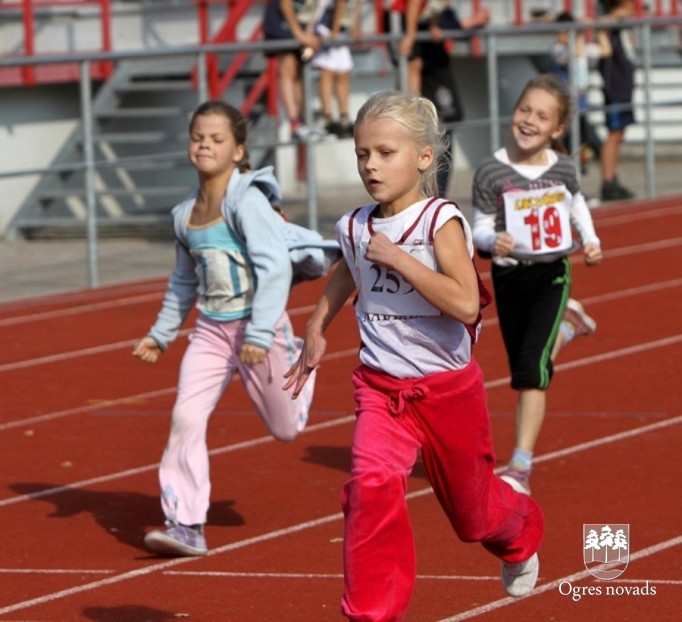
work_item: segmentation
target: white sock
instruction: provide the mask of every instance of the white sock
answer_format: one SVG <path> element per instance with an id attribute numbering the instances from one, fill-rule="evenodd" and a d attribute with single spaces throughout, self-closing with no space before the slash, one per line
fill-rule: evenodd
<path id="1" fill-rule="evenodd" d="M 564 320 L 560 325 L 560 331 L 563 337 L 563 345 L 565 345 L 571 341 L 575 336 L 575 327 L 570 323 Z"/>
<path id="2" fill-rule="evenodd" d="M 533 451 L 524 450 L 519 448 L 515 448 L 509 464 L 513 467 L 524 470 L 530 470 L 532 466 Z"/>

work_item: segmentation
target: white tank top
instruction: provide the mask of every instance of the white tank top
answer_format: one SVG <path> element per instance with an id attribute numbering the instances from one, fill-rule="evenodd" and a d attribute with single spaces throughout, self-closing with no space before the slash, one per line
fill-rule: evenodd
<path id="1" fill-rule="evenodd" d="M 367 205 L 343 216 L 337 224 L 336 233 L 346 261 L 351 268 L 358 291 L 355 307 L 362 343 L 360 359 L 364 364 L 398 378 L 409 378 L 465 368 L 471 360 L 471 349 L 479 326 L 469 327 L 449 316 L 443 314 L 417 293 L 399 274 L 366 260 L 364 254 L 370 238 L 374 233 L 381 232 L 427 266 L 439 271 L 433 249 L 433 240 L 436 232 L 450 219 L 457 218 L 462 224 L 469 253 L 473 258 L 473 245 L 470 227 L 456 204 L 437 198 L 432 198 L 418 202 L 394 216 L 386 218 L 375 218 L 376 204 Z"/>

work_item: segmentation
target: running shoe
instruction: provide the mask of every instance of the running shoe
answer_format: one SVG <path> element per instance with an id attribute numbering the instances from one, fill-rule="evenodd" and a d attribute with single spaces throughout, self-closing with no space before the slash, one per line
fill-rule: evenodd
<path id="1" fill-rule="evenodd" d="M 596 322 L 585 312 L 581 303 L 573 299 L 569 299 L 567 305 L 563 320 L 571 325 L 574 329 L 574 337 L 593 335 L 596 329 Z"/>
<path id="2" fill-rule="evenodd" d="M 155 530 L 147 533 L 144 539 L 145 545 L 152 551 L 160 555 L 173 556 L 182 556 L 189 557 L 206 555 L 207 551 L 206 539 L 204 535 L 202 526 L 195 527 L 172 523 L 169 523 L 169 527 L 164 530 Z"/>
<path id="3" fill-rule="evenodd" d="M 507 593 L 511 596 L 517 598 L 528 595 L 534 588 L 538 577 L 539 569 L 539 560 L 536 552 L 534 555 L 524 562 L 516 563 L 512 563 L 502 562 L 501 572 L 502 582 Z"/>

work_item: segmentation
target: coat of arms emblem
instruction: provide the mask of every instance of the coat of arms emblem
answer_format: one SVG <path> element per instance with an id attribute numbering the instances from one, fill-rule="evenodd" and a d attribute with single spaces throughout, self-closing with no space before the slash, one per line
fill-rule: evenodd
<path id="1" fill-rule="evenodd" d="M 594 577 L 604 580 L 613 580 L 624 572 L 629 562 L 629 524 L 583 524 L 583 555 L 585 567 Z"/>

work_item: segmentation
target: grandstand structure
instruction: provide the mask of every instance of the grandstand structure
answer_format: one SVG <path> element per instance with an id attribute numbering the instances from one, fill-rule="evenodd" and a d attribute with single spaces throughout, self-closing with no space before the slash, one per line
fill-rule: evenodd
<path id="1" fill-rule="evenodd" d="M 147 235 L 169 231 L 169 208 L 191 189 L 196 176 L 186 162 L 187 121 L 196 104 L 208 98 L 222 98 L 243 110 L 251 122 L 251 154 L 254 165 L 274 164 L 286 195 L 305 194 L 310 206 L 307 224 L 315 227 L 315 191 L 320 185 L 357 183 L 351 142 L 345 140 L 309 146 L 293 144 L 279 110 L 275 60 L 263 54 L 274 46 L 262 40 L 263 0 L 0 0 L 0 191 L 4 199 L 0 215 L 0 236 L 8 239 L 92 235 Z M 499 141 L 500 129 L 523 83 L 538 69 L 538 58 L 545 56 L 557 28 L 547 19 L 561 10 L 572 10 L 576 15 L 594 17 L 599 9 L 597 0 L 460 0 L 455 4 L 462 15 L 485 5 L 493 11 L 490 27 L 470 34 L 452 33 L 457 79 L 462 88 L 466 119 L 453 128 L 459 166 L 472 166 Z M 679 31 L 681 22 L 678 0 L 638 0 L 634 26 L 641 35 L 637 103 L 650 114 L 627 137 L 633 146 L 675 149 L 682 142 L 679 95 L 680 73 Z M 385 50 L 393 35 L 381 31 L 384 0 L 366 0 L 363 6 L 363 39 L 351 43 L 355 62 L 352 103 L 357 108 L 369 92 L 401 85 L 398 73 Z M 307 115 L 314 122 L 316 91 L 314 71 L 306 69 Z M 596 74 L 591 100 L 598 115 L 600 86 Z M 295 43 L 273 44 L 294 49 Z"/>

